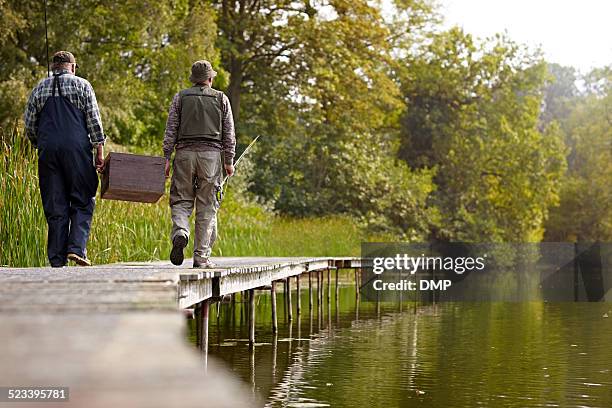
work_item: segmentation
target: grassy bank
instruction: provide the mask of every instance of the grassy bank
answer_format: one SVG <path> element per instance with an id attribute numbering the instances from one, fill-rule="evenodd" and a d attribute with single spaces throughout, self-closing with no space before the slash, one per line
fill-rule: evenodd
<path id="1" fill-rule="evenodd" d="M 238 197 L 240 190 L 230 190 L 222 205 L 219 216 L 219 238 L 214 249 L 214 255 L 233 256 L 299 256 L 358 255 L 360 241 L 366 238 L 364 231 L 348 218 L 341 217 L 300 219 L 280 217 Z M 47 230 L 38 187 L 36 153 L 24 136 L 16 132 L 0 134 L 1 146 L 0 159 L 0 266 L 41 266 L 47 264 L 46 251 L 46 236 Z M 170 244 L 168 236 L 171 228 L 170 213 L 166 194 L 157 204 L 142 204 L 98 199 L 88 249 L 90 258 L 97 264 L 116 262 L 160 260 L 168 258 Z"/>

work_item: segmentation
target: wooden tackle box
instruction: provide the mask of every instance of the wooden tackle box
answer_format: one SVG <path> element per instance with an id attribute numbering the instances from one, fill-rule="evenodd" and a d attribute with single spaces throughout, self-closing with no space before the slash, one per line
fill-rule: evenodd
<path id="1" fill-rule="evenodd" d="M 124 153 L 110 152 L 105 159 L 105 167 L 102 176 L 101 198 L 106 199 L 151 203 L 156 203 L 165 191 L 165 158 L 161 157 L 137 155 Z"/>

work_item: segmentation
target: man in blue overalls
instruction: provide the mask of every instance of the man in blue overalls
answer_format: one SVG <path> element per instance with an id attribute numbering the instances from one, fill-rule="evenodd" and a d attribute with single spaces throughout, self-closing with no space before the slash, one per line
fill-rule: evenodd
<path id="1" fill-rule="evenodd" d="M 37 149 L 38 157 L 39 182 L 43 207 L 48 225 L 48 243 L 47 248 L 49 261 L 52 267 L 64 267 L 69 259 L 82 266 L 91 266 L 86 250 L 95 203 L 95 196 L 98 185 L 96 170 L 101 171 L 103 167 L 103 147 L 105 139 L 96 98 L 91 84 L 86 80 L 75 75 L 78 66 L 72 52 L 60 51 L 54 54 L 52 64 L 53 76 L 42 80 L 33 90 L 28 101 L 24 117 L 27 136 Z M 92 148 L 96 150 L 95 163 L 92 154 Z"/>

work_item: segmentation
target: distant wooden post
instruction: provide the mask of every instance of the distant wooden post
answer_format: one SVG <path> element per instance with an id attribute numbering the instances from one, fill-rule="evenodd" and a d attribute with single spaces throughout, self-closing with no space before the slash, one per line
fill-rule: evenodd
<path id="1" fill-rule="evenodd" d="M 288 296 L 287 294 L 288 290 L 287 279 L 283 280 L 283 290 L 284 294 L 285 310 L 285 314 L 287 314 Z"/>
<path id="2" fill-rule="evenodd" d="M 278 335 L 275 333 L 273 336 L 273 344 L 272 365 L 272 378 L 273 384 L 275 383 L 276 379 L 276 371 L 277 359 L 278 339 Z"/>
<path id="3" fill-rule="evenodd" d="M 235 316 L 236 298 L 236 293 L 232 293 L 231 296 L 231 307 L 230 305 L 231 313 L 231 320 L 232 326 L 235 326 Z"/>
<path id="4" fill-rule="evenodd" d="M 199 304 L 194 305 L 194 315 L 196 334 L 196 346 L 201 349 L 202 340 L 201 323 L 201 308 Z"/>
<path id="5" fill-rule="evenodd" d="M 323 300 L 324 278 L 323 271 L 322 269 L 319 273 L 320 275 L 320 290 L 319 295 L 320 299 L 320 303 L 322 306 Z"/>
<path id="6" fill-rule="evenodd" d="M 328 328 L 331 328 L 332 315 L 331 314 L 331 302 L 329 298 L 328 297 L 327 308 L 328 326 Z"/>
<path id="7" fill-rule="evenodd" d="M 244 293 L 242 292 L 240 292 L 240 325 L 242 325 L 244 321 L 244 309 L 245 305 L 244 300 Z"/>
<path id="8" fill-rule="evenodd" d="M 310 308 L 309 315 L 309 335 L 312 335 L 313 333 L 313 315 L 314 311 L 311 309 Z"/>
<path id="9" fill-rule="evenodd" d="M 335 280 L 335 294 L 336 302 L 338 301 L 339 293 L 339 285 L 338 287 L 339 279 L 339 268 L 336 269 Z"/>
<path id="10" fill-rule="evenodd" d="M 299 316 L 301 313 L 301 290 L 300 281 L 300 277 L 299 273 L 296 277 L 296 290 L 297 310 L 297 315 Z"/>
<path id="11" fill-rule="evenodd" d="M 297 328 L 298 332 L 297 334 L 298 340 L 298 344 L 301 344 L 301 315 L 298 314 L 297 319 Z"/>
<path id="12" fill-rule="evenodd" d="M 207 354 L 208 350 L 208 334 L 209 310 L 210 300 L 206 299 L 201 304 L 201 329 L 202 333 L 201 348 L 204 354 Z"/>
<path id="13" fill-rule="evenodd" d="M 356 294 L 356 298 L 359 298 L 359 287 L 360 289 L 359 282 L 359 276 L 360 270 L 361 269 L 357 268 L 355 270 L 355 284 Z"/>
<path id="14" fill-rule="evenodd" d="M 318 271 L 318 278 L 319 276 L 318 283 L 318 317 L 319 317 L 318 321 L 319 325 L 318 329 L 321 330 L 321 325 L 322 317 L 324 312 L 323 303 L 323 293 L 324 279 L 323 270 L 319 270 L 321 271 Z"/>
<path id="15" fill-rule="evenodd" d="M 312 285 L 312 272 L 308 272 L 309 291 L 309 310 L 313 311 L 312 310 L 313 306 L 313 299 L 312 294 L 313 296 Z"/>
<path id="16" fill-rule="evenodd" d="M 327 271 L 327 300 L 328 304 L 330 303 L 331 299 L 331 268 L 328 268 Z"/>
<path id="17" fill-rule="evenodd" d="M 253 348 L 255 341 L 255 293 L 254 289 L 249 289 L 249 347 Z"/>
<path id="18" fill-rule="evenodd" d="M 287 300 L 288 320 L 292 322 L 292 303 L 291 290 L 291 286 L 290 277 L 286 277 L 287 293 Z"/>
<path id="19" fill-rule="evenodd" d="M 321 276 L 320 271 L 315 271 L 316 275 L 317 291 L 316 295 L 317 297 L 317 304 L 318 308 L 321 302 L 321 295 L 320 297 L 321 291 Z"/>
<path id="20" fill-rule="evenodd" d="M 277 307 L 276 298 L 275 281 L 271 281 L 271 293 L 272 315 L 272 331 L 273 333 L 277 333 L 278 328 L 277 317 Z"/>

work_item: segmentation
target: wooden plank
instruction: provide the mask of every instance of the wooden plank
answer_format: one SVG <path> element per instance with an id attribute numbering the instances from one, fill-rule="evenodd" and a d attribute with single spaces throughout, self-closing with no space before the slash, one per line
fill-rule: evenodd
<path id="1" fill-rule="evenodd" d="M 176 288 L 174 284 L 166 282 L 64 282 L 31 282 L 25 283 L 9 281 L 0 284 L 0 312 L 11 312 L 33 310 L 53 311 L 72 310 L 110 311 L 129 310 L 164 310 L 173 311 L 177 309 Z"/>
<path id="2" fill-rule="evenodd" d="M 0 340 L 3 350 L 0 354 L 0 384 L 24 386 L 68 386 L 71 400 L 67 403 L 52 403 L 53 407 L 80 407 L 97 408 L 120 407 L 247 407 L 260 405 L 250 397 L 250 392 L 220 363 L 215 360 L 209 361 L 209 375 L 205 374 L 199 353 L 184 340 L 185 319 L 179 312 L 81 313 L 10 314 L 0 313 Z M 49 404 L 3 403 L 1 407 L 22 408 L 28 406 L 45 406 Z"/>
<path id="3" fill-rule="evenodd" d="M 308 270 L 311 271 L 315 271 L 327 269 L 328 267 L 333 266 L 333 261 L 329 258 L 325 258 L 321 259 L 308 261 Z"/>
<path id="4" fill-rule="evenodd" d="M 86 268 L 0 268 L 0 339 L 6 351 L 0 355 L 0 376 L 0 384 L 39 385 L 67 385 L 71 387 L 71 406 L 105 407 L 110 406 L 162 406 L 166 407 L 215 406 L 260 406 L 230 377 L 226 383 L 225 372 L 213 360 L 207 363 L 186 344 L 184 337 L 184 317 L 176 311 L 214 298 L 247 290 L 249 294 L 249 338 L 252 345 L 255 340 L 255 288 L 267 287 L 276 279 L 289 279 L 307 271 L 316 271 L 321 305 L 323 279 L 320 272 L 341 263 L 353 262 L 353 258 L 214 258 L 219 267 L 212 270 L 196 270 L 185 267 L 173 267 L 168 261 L 108 265 Z M 196 313 L 201 347 L 206 346 L 203 308 Z M 205 366 L 216 375 L 203 378 Z M 309 272 L 309 292 L 312 293 L 311 277 Z M 218 388 L 227 391 L 218 394 Z"/>
<path id="5" fill-rule="evenodd" d="M 222 277 L 213 279 L 219 283 L 217 284 L 213 283 L 213 296 L 218 297 L 233 293 L 256 288 L 268 285 L 270 285 L 272 281 L 272 275 L 270 271 L 265 271 L 263 272 L 246 273 L 236 274 L 232 274 Z"/>
<path id="6" fill-rule="evenodd" d="M 173 267 L 169 263 L 165 265 L 156 266 L 152 265 L 145 266 L 137 265 L 132 266 L 124 265 L 110 265 L 87 267 L 88 268 L 78 267 L 50 268 L 51 267 L 37 268 L 0 268 L 0 282 L 19 282 L 23 283 L 34 282 L 132 282 L 177 282 L 181 269 Z"/>
<path id="7" fill-rule="evenodd" d="M 213 278 L 204 278 L 199 280 L 191 280 L 187 281 L 181 280 L 178 285 L 178 304 L 179 308 L 187 308 L 192 306 L 212 297 L 213 295 Z"/>

